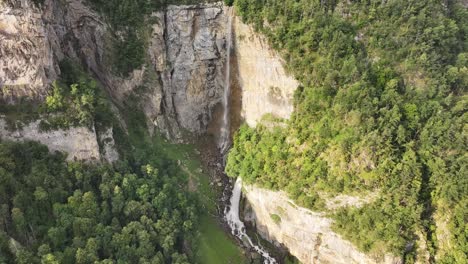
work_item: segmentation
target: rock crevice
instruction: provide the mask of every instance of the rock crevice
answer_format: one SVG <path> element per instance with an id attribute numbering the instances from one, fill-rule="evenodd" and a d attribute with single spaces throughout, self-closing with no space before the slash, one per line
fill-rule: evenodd
<path id="1" fill-rule="evenodd" d="M 65 56 L 78 62 L 103 84 L 114 103 L 123 107 L 130 94 L 140 93 L 139 88 L 144 86 L 145 92 L 139 95 L 141 106 L 150 122 L 155 124 L 171 138 L 180 138 L 183 131 L 199 134 L 206 132 L 214 107 L 221 102 L 224 79 L 226 17 L 222 6 L 218 4 L 210 4 L 194 6 L 170 6 L 162 11 L 154 12 L 147 21 L 157 21 L 151 26 L 146 53 L 145 65 L 131 72 L 128 77 L 123 77 L 115 73 L 109 60 L 110 52 L 114 38 L 111 27 L 106 24 L 103 18 L 79 0 L 63 1 L 45 0 L 41 8 L 35 6 L 30 1 L 10 0 L 0 3 L 0 80 L 0 101 L 8 103 L 16 103 L 23 97 L 41 102 L 47 95 L 51 85 L 60 75 L 59 63 Z"/>

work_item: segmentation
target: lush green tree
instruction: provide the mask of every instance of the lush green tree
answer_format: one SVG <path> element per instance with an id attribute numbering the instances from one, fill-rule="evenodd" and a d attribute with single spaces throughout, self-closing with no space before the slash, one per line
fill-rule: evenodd
<path id="1" fill-rule="evenodd" d="M 241 176 L 247 183 L 256 183 L 268 188 L 285 190 L 301 205 L 318 210 L 324 209 L 324 202 L 320 194 L 336 195 L 342 193 L 353 194 L 379 192 L 380 199 L 359 209 L 347 208 L 335 213 L 335 229 L 364 250 L 374 252 L 390 251 L 394 254 L 404 256 L 408 262 L 414 261 L 415 247 L 405 247 L 418 241 L 416 233 L 423 232 L 432 258 L 444 255 L 447 263 L 466 263 L 467 254 L 465 239 L 459 238 L 467 234 L 460 226 L 461 219 L 466 219 L 467 212 L 461 204 L 467 195 L 466 175 L 466 158 L 467 140 L 464 125 L 467 120 L 466 74 L 467 64 L 467 11 L 459 1 L 442 2 L 437 0 L 423 1 L 412 0 L 378 1 L 236 0 L 234 5 L 241 18 L 267 37 L 270 44 L 282 54 L 287 68 L 301 83 L 294 96 L 294 111 L 290 120 L 273 129 L 272 122 L 263 122 L 255 128 L 241 127 L 234 139 L 234 146 L 229 155 L 226 170 L 231 177 Z M 439 215 L 446 215 L 450 218 L 451 248 L 439 249 L 435 232 Z M 449 208 L 458 208 L 457 213 Z"/>
<path id="2" fill-rule="evenodd" d="M 3 188 L 0 197 L 2 215 L 0 229 L 0 255 L 4 263 L 87 263 L 123 261 L 127 263 L 187 263 L 188 259 L 183 245 L 191 240 L 197 218 L 196 200 L 187 192 L 181 190 L 185 185 L 185 176 L 172 167 L 158 169 L 152 165 L 146 165 L 134 171 L 131 167 L 121 166 L 119 172 L 110 165 L 102 165 L 78 163 L 66 163 L 64 154 L 49 154 L 47 148 L 37 143 L 30 142 L 20 143 L 0 142 L 0 172 L 13 175 L 7 182 L 9 189 Z M 10 239 L 14 239 L 17 250 L 11 252 Z"/>

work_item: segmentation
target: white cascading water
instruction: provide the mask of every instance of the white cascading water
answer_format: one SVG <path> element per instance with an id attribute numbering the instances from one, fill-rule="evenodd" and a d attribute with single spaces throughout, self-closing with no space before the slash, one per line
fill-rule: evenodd
<path id="1" fill-rule="evenodd" d="M 249 244 L 252 247 L 262 256 L 264 260 L 264 264 L 275 264 L 278 262 L 274 258 L 269 255 L 267 251 L 260 246 L 254 244 L 250 237 L 247 235 L 244 223 L 240 220 L 239 215 L 239 205 L 241 196 L 242 188 L 242 181 L 240 177 L 238 177 L 235 183 L 230 200 L 230 208 L 225 212 L 225 217 L 231 229 L 232 234 L 242 240 L 246 240 Z"/>
<path id="2" fill-rule="evenodd" d="M 229 147 L 230 128 L 229 111 L 230 82 L 230 65 L 232 42 L 232 12 L 230 7 L 227 13 L 228 13 L 226 45 L 227 50 L 226 54 L 225 75 L 225 79 L 223 99 L 222 103 L 223 105 L 223 115 L 220 134 L 219 147 L 222 154 L 226 153 Z"/>
<path id="3" fill-rule="evenodd" d="M 276 260 L 270 256 L 266 250 L 259 246 L 254 244 L 250 237 L 247 235 L 244 223 L 239 219 L 239 206 L 242 188 L 242 182 L 240 177 L 238 177 L 235 183 L 230 200 L 230 209 L 225 211 L 225 218 L 231 229 L 232 234 L 242 240 L 246 240 L 252 248 L 254 248 L 264 259 L 264 264 L 277 264 Z M 230 7 L 227 13 L 228 13 L 226 46 L 227 50 L 226 58 L 225 79 L 223 101 L 223 115 L 220 133 L 219 148 L 223 156 L 228 150 L 230 146 L 230 120 L 229 111 L 230 83 L 230 64 L 232 44 L 232 19 L 233 15 Z"/>

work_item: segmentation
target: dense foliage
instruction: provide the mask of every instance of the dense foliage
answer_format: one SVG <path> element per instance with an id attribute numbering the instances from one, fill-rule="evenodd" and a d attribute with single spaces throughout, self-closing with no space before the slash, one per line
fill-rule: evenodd
<path id="1" fill-rule="evenodd" d="M 227 171 L 230 176 L 240 176 L 247 182 L 260 184 L 269 188 L 285 190 L 302 205 L 316 209 L 323 208 L 322 194 L 379 192 L 378 199 L 359 209 L 345 208 L 335 213 L 335 229 L 362 249 L 378 256 L 387 251 L 413 262 L 418 246 L 428 246 L 430 261 L 435 258 L 442 263 L 466 263 L 468 256 L 468 223 L 467 120 L 468 55 L 467 51 L 468 11 L 457 1 L 430 1 L 403 0 L 379 1 L 235 0 L 236 10 L 245 22 L 250 23 L 267 37 L 274 48 L 280 51 L 286 61 L 287 68 L 302 83 L 295 95 L 295 110 L 287 127 L 266 125 L 255 128 L 242 127 L 234 140 L 234 146 L 228 158 Z"/>
<path id="2" fill-rule="evenodd" d="M 184 191 L 186 178 L 182 177 L 175 164 L 159 159 L 152 159 L 152 165 L 142 166 L 140 170 L 121 164 L 113 168 L 108 165 L 87 165 L 79 163 L 66 163 L 62 154 L 49 154 L 47 147 L 34 142 L 20 143 L 0 142 L 0 263 L 117 263 L 177 263 L 187 263 L 186 244 L 190 242 L 196 221 L 196 209 L 192 195 Z"/>
<path id="3" fill-rule="evenodd" d="M 104 93 L 95 80 L 86 73 L 77 65 L 69 59 L 66 59 L 61 62 L 61 70 L 62 72 L 60 80 L 54 82 L 49 96 L 47 96 L 41 111 L 49 115 L 41 124 L 44 129 L 57 128 L 66 128 L 74 126 L 83 126 L 92 127 L 96 122 L 102 125 L 109 125 L 112 119 L 112 115 L 108 101 Z"/>

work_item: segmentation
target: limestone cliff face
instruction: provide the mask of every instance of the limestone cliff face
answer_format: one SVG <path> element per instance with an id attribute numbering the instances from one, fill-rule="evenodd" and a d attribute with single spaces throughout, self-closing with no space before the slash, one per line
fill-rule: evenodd
<path id="1" fill-rule="evenodd" d="M 51 80 L 56 79 L 58 74 L 53 58 L 53 54 L 46 27 L 42 20 L 42 14 L 27 1 L 1 1 L 0 7 L 0 99 L 12 102 L 21 97 L 26 96 L 32 98 L 43 98 L 45 95 Z"/>
<path id="2" fill-rule="evenodd" d="M 268 240 L 278 245 L 283 245 L 304 264 L 321 263 L 334 263 L 338 264 L 363 263 L 401 263 L 401 261 L 388 255 L 375 258 L 368 256 L 360 251 L 348 241 L 344 240 L 342 237 L 331 230 L 332 220 L 326 217 L 321 213 L 317 213 L 297 206 L 282 192 L 276 192 L 259 188 L 254 186 L 245 186 L 245 195 L 251 208 L 246 218 L 254 223 L 259 233 Z"/>
<path id="3" fill-rule="evenodd" d="M 361 252 L 353 245 L 331 229 L 332 219 L 328 218 L 322 213 L 313 212 L 297 206 L 289 199 L 285 193 L 266 190 L 250 185 L 244 187 L 247 204 L 245 219 L 253 224 L 262 237 L 279 246 L 284 246 L 303 263 L 307 264 L 318 263 L 401 263 L 400 259 L 389 256 L 371 257 Z M 265 38 L 255 33 L 251 27 L 243 24 L 238 17 L 234 22 L 235 40 L 235 51 L 238 67 L 238 82 L 242 91 L 242 116 L 248 125 L 253 127 L 257 125 L 265 114 L 271 114 L 277 117 L 288 119 L 293 111 L 293 94 L 300 83 L 286 72 L 279 54 L 270 48 Z M 330 211 L 342 206 L 359 206 L 368 201 L 355 197 L 341 196 L 328 201 Z M 374 194 L 371 198 L 375 198 Z"/>
<path id="4" fill-rule="evenodd" d="M 224 80 L 223 75 L 225 57 L 225 37 L 226 19 L 222 5 L 216 4 L 196 6 L 170 6 L 166 10 L 154 13 L 155 22 L 149 42 L 147 53 L 147 63 L 124 78 L 113 73 L 111 62 L 107 60 L 114 36 L 103 18 L 86 5 L 85 1 L 77 0 L 64 1 L 46 0 L 41 8 L 36 7 L 30 0 L 5 0 L 0 3 L 0 80 L 0 102 L 15 103 L 21 97 L 43 101 L 52 83 L 60 75 L 59 62 L 66 56 L 78 62 L 101 82 L 114 102 L 121 105 L 136 88 L 144 86 L 146 88 L 140 104 L 150 122 L 155 124 L 170 137 L 177 138 L 185 130 L 195 133 L 203 133 L 211 119 L 211 114 L 215 105 L 220 102 Z"/>
<path id="5" fill-rule="evenodd" d="M 7 129 L 7 125 L 3 119 L 0 119 L 0 138 L 16 141 L 32 140 L 37 141 L 47 146 L 50 151 L 58 151 L 68 153 L 67 160 L 80 160 L 97 161 L 101 160 L 98 142 L 95 131 L 82 127 L 78 127 L 65 130 L 60 129 L 58 130 L 44 132 L 40 131 L 39 126 L 40 121 L 31 122 L 18 130 L 11 131 Z"/>
<path id="6" fill-rule="evenodd" d="M 160 77 L 162 90 L 160 100 L 160 111 L 153 111 L 155 124 L 164 130 L 170 129 L 177 136 L 181 129 L 196 133 L 205 132 L 210 121 L 214 107 L 221 102 L 224 82 L 224 65 L 226 57 L 226 20 L 225 11 L 221 5 L 204 5 L 200 6 L 169 6 L 166 11 L 158 12 L 153 15 L 159 22 L 153 26 L 153 32 L 149 53 L 154 69 Z"/>
<path id="7" fill-rule="evenodd" d="M 13 103 L 21 97 L 36 100 L 41 100 L 46 96 L 52 82 L 58 78 L 60 71 L 58 64 L 60 60 L 67 56 L 83 63 L 85 67 L 98 76 L 106 79 L 105 70 L 102 66 L 104 45 L 104 38 L 106 30 L 105 24 L 101 22 L 99 16 L 92 11 L 79 0 L 65 2 L 61 1 L 45 0 L 42 8 L 37 7 L 32 1 L 22 0 L 5 0 L 0 3 L 0 55 L 2 59 L 0 63 L 0 100 Z"/>
<path id="8" fill-rule="evenodd" d="M 293 110 L 293 95 L 299 84 L 293 77 L 286 73 L 282 60 L 279 54 L 269 47 L 266 39 L 262 36 L 254 32 L 253 28 L 241 22 L 240 18 L 236 18 L 234 23 L 235 39 L 235 53 L 238 65 L 238 81 L 242 91 L 242 116 L 248 125 L 255 126 L 265 114 L 273 114 L 274 116 L 287 119 L 291 114 Z"/>

